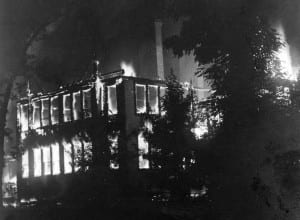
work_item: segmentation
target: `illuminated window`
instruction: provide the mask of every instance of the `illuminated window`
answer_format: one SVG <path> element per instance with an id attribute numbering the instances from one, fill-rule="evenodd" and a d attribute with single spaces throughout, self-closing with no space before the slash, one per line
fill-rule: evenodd
<path id="1" fill-rule="evenodd" d="M 116 85 L 111 85 L 113 86 L 107 86 L 108 106 L 108 114 L 111 115 L 117 114 L 117 98 Z"/>
<path id="2" fill-rule="evenodd" d="M 42 108 L 41 112 L 42 114 L 41 113 L 42 119 L 42 125 L 45 126 L 49 125 L 49 99 L 42 99 L 41 102 Z"/>
<path id="3" fill-rule="evenodd" d="M 64 122 L 72 121 L 71 120 L 71 99 L 70 94 L 67 94 L 63 95 L 63 106 Z"/>
<path id="4" fill-rule="evenodd" d="M 159 113 L 158 96 L 158 86 L 150 85 L 148 87 L 148 100 L 150 109 L 149 109 L 151 114 L 157 114 Z"/>
<path id="5" fill-rule="evenodd" d="M 32 103 L 33 109 L 33 115 L 32 128 L 34 129 L 39 128 L 41 124 L 40 123 L 40 101 L 36 100 L 38 101 L 33 101 L 33 105 Z"/>
<path id="6" fill-rule="evenodd" d="M 80 168 L 80 163 L 82 160 L 82 144 L 78 137 L 79 136 L 74 136 L 76 137 L 72 138 L 72 142 L 74 147 L 74 158 L 75 162 L 74 167 L 75 172 L 77 172 Z"/>
<path id="7" fill-rule="evenodd" d="M 140 132 L 138 136 L 138 144 L 139 162 L 139 169 L 148 169 L 150 168 L 149 164 L 149 160 L 144 157 L 149 153 L 149 145 L 147 141 L 145 139 L 142 132 Z"/>
<path id="8" fill-rule="evenodd" d="M 55 97 L 51 97 L 51 121 L 52 125 L 58 124 L 59 120 L 59 97 L 57 96 L 53 96 Z"/>
<path id="9" fill-rule="evenodd" d="M 64 172 L 65 174 L 72 173 L 72 163 L 73 165 L 72 156 L 72 147 L 71 143 L 67 143 L 66 141 L 63 141 L 64 155 Z"/>
<path id="10" fill-rule="evenodd" d="M 34 161 L 34 176 L 36 177 L 41 176 L 42 172 L 40 171 L 42 171 L 41 166 L 41 149 L 39 148 L 35 148 L 33 149 Z"/>
<path id="11" fill-rule="evenodd" d="M 28 150 L 26 150 L 22 156 L 22 177 L 24 178 L 28 178 L 29 176 L 29 157 Z"/>
<path id="12" fill-rule="evenodd" d="M 60 174 L 60 159 L 59 144 L 57 143 L 51 145 L 52 151 L 52 167 L 53 175 L 56 175 Z"/>
<path id="13" fill-rule="evenodd" d="M 83 148 L 83 158 L 84 162 L 87 162 L 84 164 L 89 164 L 87 163 L 91 162 L 92 158 L 92 142 L 89 140 L 84 140 L 83 138 L 82 142 Z M 90 168 L 87 166 L 84 167 L 86 171 L 88 169 Z"/>
<path id="14" fill-rule="evenodd" d="M 118 158 L 117 160 L 118 152 L 118 136 L 114 136 L 116 137 L 109 137 L 109 140 L 111 144 L 110 147 L 111 158 L 110 161 L 110 168 L 113 169 L 118 169 L 119 167 Z"/>
<path id="15" fill-rule="evenodd" d="M 92 110 L 91 94 L 91 89 L 87 89 L 82 91 L 83 93 L 83 108 L 84 118 L 87 118 L 92 116 L 92 112 L 91 108 Z"/>
<path id="16" fill-rule="evenodd" d="M 96 85 L 95 87 L 96 91 L 96 95 L 97 105 L 98 112 L 99 114 L 102 110 L 103 111 L 103 84 L 101 82 L 100 78 L 98 77 L 96 81 Z"/>
<path id="17" fill-rule="evenodd" d="M 137 84 L 136 85 L 136 112 L 139 113 L 145 113 L 146 111 L 146 87 L 145 85 Z"/>
<path id="18" fill-rule="evenodd" d="M 162 105 L 163 103 L 164 97 L 165 99 L 166 91 L 167 87 L 160 87 L 160 102 L 161 106 L 160 109 L 161 115 L 165 115 L 166 113 L 166 112 Z"/>
<path id="19" fill-rule="evenodd" d="M 190 130 L 194 133 L 194 134 L 197 139 L 201 139 L 205 133 L 206 134 L 208 131 L 207 120 L 203 121 L 198 121 L 195 126 L 195 127 Z"/>
<path id="20" fill-rule="evenodd" d="M 42 148 L 43 160 L 43 167 L 44 175 L 51 175 L 51 158 L 50 147 L 44 147 Z"/>
<path id="21" fill-rule="evenodd" d="M 27 131 L 28 129 L 28 104 L 22 104 L 24 105 L 20 105 L 20 117 L 19 115 L 20 119 L 19 120 L 21 131 Z"/>
<path id="22" fill-rule="evenodd" d="M 81 100 L 80 91 L 73 93 L 73 116 L 74 120 L 76 120 L 80 119 L 81 107 Z"/>

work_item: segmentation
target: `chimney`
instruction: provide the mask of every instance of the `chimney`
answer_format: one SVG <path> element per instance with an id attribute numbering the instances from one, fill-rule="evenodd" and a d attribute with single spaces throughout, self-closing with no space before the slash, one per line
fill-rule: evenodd
<path id="1" fill-rule="evenodd" d="M 164 80 L 164 68 L 163 51 L 162 34 L 162 24 L 161 20 L 157 19 L 156 21 L 155 19 L 155 38 L 156 50 L 157 68 L 157 75 L 159 79 Z"/>

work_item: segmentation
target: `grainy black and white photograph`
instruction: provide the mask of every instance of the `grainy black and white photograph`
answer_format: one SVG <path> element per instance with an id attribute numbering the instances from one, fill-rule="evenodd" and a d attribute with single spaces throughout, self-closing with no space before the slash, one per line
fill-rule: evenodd
<path id="1" fill-rule="evenodd" d="M 300 220 L 300 0 L 0 0 L 0 220 Z"/>

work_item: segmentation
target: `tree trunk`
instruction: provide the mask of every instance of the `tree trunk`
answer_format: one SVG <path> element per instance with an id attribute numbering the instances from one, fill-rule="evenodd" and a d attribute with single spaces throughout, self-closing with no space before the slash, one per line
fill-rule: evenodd
<path id="1" fill-rule="evenodd" d="M 4 164 L 4 147 L 5 131 L 6 121 L 6 117 L 8 110 L 8 106 L 12 89 L 15 77 L 11 77 L 6 85 L 5 92 L 4 90 L 3 97 L 3 101 L 1 105 L 0 112 L 0 175 L 1 179 L 0 184 L 0 207 L 4 206 L 3 205 L 3 192 L 2 187 L 3 183 L 2 180 Z"/>

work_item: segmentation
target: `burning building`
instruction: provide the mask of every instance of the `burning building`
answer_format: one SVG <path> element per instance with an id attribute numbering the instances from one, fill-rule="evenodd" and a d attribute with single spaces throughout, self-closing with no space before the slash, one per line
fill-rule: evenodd
<path id="1" fill-rule="evenodd" d="M 181 58 L 174 57 L 171 52 L 163 49 L 163 39 L 179 30 L 178 24 L 156 20 L 153 24 L 153 35 L 142 42 L 136 43 L 131 39 L 124 39 L 116 44 L 109 57 L 103 60 L 103 75 L 96 70 L 89 79 L 76 82 L 62 87 L 52 92 L 32 94 L 29 88 L 26 97 L 20 99 L 17 104 L 18 131 L 17 136 L 18 147 L 22 153 L 18 161 L 18 197 L 27 199 L 58 194 L 71 178 L 82 171 L 89 169 L 89 163 L 109 141 L 108 157 L 103 158 L 104 163 L 112 172 L 116 173 L 125 167 L 138 176 L 140 172 L 151 169 L 151 162 L 144 156 L 150 153 L 149 145 L 139 130 L 143 122 L 143 116 L 149 114 L 158 115 L 162 114 L 161 103 L 161 98 L 165 93 L 166 87 L 164 81 L 166 75 L 173 71 L 181 82 L 189 82 L 200 99 L 205 99 L 209 94 L 209 87 L 203 78 L 194 76 L 197 66 L 192 55 L 186 55 Z M 121 155 L 121 151 L 126 154 L 135 155 L 126 160 Z M 118 69 L 122 69 L 114 72 L 108 72 L 109 69 Z M 195 129 L 198 133 L 204 130 Z M 54 187 L 55 191 L 49 190 Z"/>

